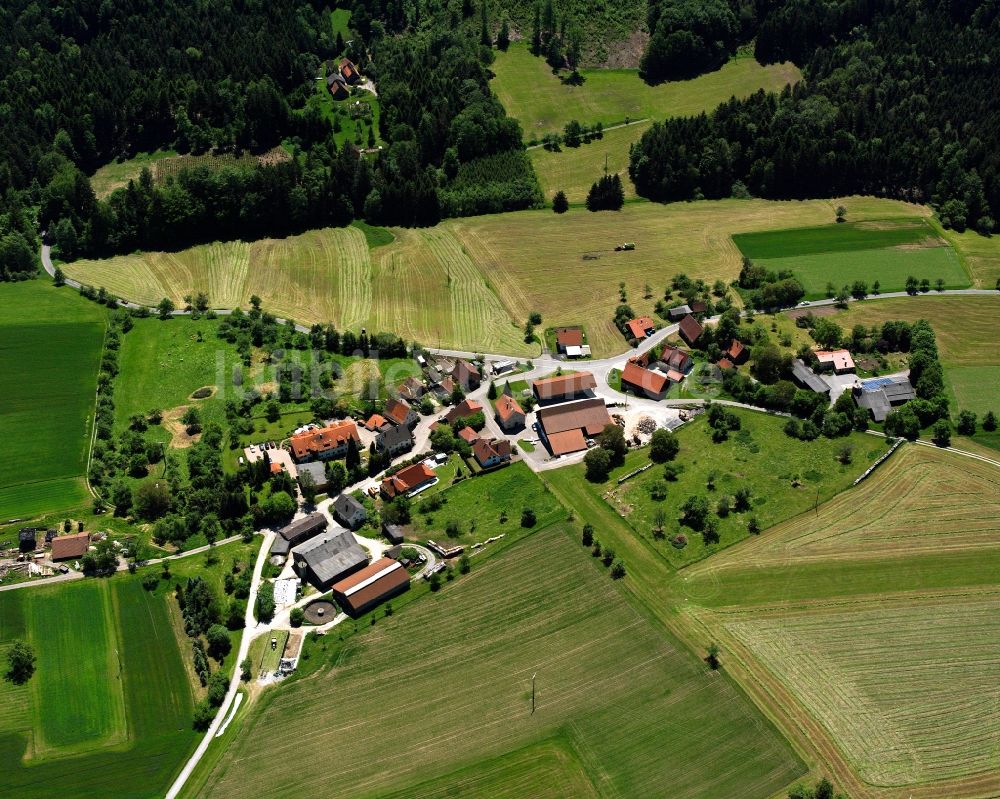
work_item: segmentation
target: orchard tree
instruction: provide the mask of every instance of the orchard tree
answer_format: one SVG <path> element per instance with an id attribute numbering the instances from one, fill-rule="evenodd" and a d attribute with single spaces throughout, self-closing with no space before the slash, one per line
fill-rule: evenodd
<path id="1" fill-rule="evenodd" d="M 8 662 L 7 679 L 17 685 L 22 685 L 30 679 L 35 670 L 36 657 L 31 646 L 23 640 L 16 640 L 10 648 L 7 655 Z"/>

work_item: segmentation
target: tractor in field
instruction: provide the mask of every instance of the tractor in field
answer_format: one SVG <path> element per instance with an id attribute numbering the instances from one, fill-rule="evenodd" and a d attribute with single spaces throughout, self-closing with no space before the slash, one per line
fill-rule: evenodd
<path id="1" fill-rule="evenodd" d="M 615 252 L 630 251 L 635 250 L 636 246 L 634 242 L 626 242 L 615 246 Z"/>

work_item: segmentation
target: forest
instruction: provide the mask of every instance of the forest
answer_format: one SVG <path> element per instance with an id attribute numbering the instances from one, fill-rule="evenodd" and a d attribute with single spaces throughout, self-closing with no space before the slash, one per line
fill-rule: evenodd
<path id="1" fill-rule="evenodd" d="M 79 0 L 56 7 L 16 0 L 0 10 L 0 210 L 1 280 L 34 274 L 37 230 L 47 230 L 60 259 L 103 256 L 143 249 L 176 248 L 213 240 L 281 235 L 362 218 L 381 224 L 431 225 L 443 217 L 540 205 L 541 194 L 523 150 L 521 131 L 488 89 L 491 49 L 481 41 L 482 16 L 469 4 L 451 9 L 432 2 L 416 5 L 413 18 L 400 14 L 398 5 L 357 2 L 349 52 L 332 32 L 327 3 L 312 2 L 277 6 L 209 0 L 196 4 Z M 331 139 L 331 122 L 311 100 L 322 64 L 348 53 L 380 89 L 380 134 L 387 148 L 363 156 L 351 143 L 338 150 Z M 156 183 L 148 173 L 104 199 L 95 198 L 87 176 L 103 163 L 164 147 L 183 153 L 263 151 L 281 144 L 294 156 L 290 162 L 224 169 L 189 168 Z"/>
<path id="2" fill-rule="evenodd" d="M 761 21 L 756 42 L 756 56 L 764 63 L 791 59 L 801 64 L 806 80 L 778 95 L 757 94 L 744 100 L 730 100 L 708 115 L 657 122 L 631 150 L 630 175 L 640 195 L 659 201 L 753 195 L 768 198 L 797 198 L 869 194 L 933 204 L 944 225 L 960 231 L 970 227 L 988 235 L 1000 209 L 1000 76 L 995 67 L 1000 54 L 1000 8 L 996 3 L 955 0 L 848 0 L 842 3 L 818 3 L 811 0 L 787 0 Z"/>

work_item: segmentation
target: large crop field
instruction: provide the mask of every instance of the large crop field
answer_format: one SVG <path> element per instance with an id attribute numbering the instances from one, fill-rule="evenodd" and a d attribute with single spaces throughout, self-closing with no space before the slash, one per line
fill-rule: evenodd
<path id="1" fill-rule="evenodd" d="M 543 766 L 528 792 L 548 794 L 545 786 L 559 786 L 553 795 L 709 797 L 725 795 L 770 796 L 803 772 L 800 763 L 763 720 L 753 716 L 726 679 L 681 650 L 625 600 L 616 586 L 557 524 L 522 541 L 457 580 L 349 642 L 334 665 L 267 696 L 242 725 L 197 793 L 206 797 L 243 796 L 249 784 L 272 798 L 335 793 L 339 796 L 417 795 L 416 786 L 427 786 L 427 795 L 522 796 L 535 761 Z M 288 768 L 288 761 L 300 759 L 305 741 L 316 752 L 337 752 L 319 768 Z M 531 713 L 531 675 L 536 674 L 536 711 Z"/>
<path id="2" fill-rule="evenodd" d="M 600 122 L 606 127 L 630 120 L 646 119 L 661 120 L 669 116 L 693 115 L 710 110 L 733 96 L 747 96 L 760 89 L 778 91 L 787 84 L 797 82 L 802 75 L 793 64 L 762 66 L 750 57 L 731 60 L 720 69 L 686 81 L 667 82 L 654 86 L 646 85 L 634 69 L 611 70 L 599 69 L 580 70 L 585 82 L 579 87 L 561 82 L 543 59 L 532 56 L 526 45 L 512 45 L 506 53 L 499 52 L 492 67 L 495 74 L 491 87 L 503 104 L 508 114 L 520 122 L 526 139 L 539 139 L 546 133 L 561 132 L 565 124 L 574 119 L 585 124 Z"/>
<path id="3" fill-rule="evenodd" d="M 176 638 L 172 631 L 164 598 L 144 591 L 136 578 L 118 577 L 110 581 L 75 583 L 54 587 L 38 587 L 5 594 L 0 606 L 0 650 L 18 638 L 30 641 L 38 658 L 34 675 L 24 687 L 0 681 L 0 764 L 5 792 L 22 797 L 42 799 L 56 794 L 98 798 L 106 796 L 159 797 L 195 742 L 191 727 L 192 699 Z"/>
<path id="4" fill-rule="evenodd" d="M 997 620 L 996 574 L 1000 548 L 1000 471 L 991 465 L 928 447 L 906 444 L 867 481 L 821 506 L 816 514 L 803 514 L 674 577 L 690 629 L 719 640 L 734 675 L 760 703 L 777 704 L 795 736 L 805 735 L 851 795 L 898 797 L 898 792 L 877 787 L 903 786 L 916 797 L 990 796 L 1000 785 L 1000 773 L 987 741 L 998 738 L 994 687 L 1000 677 Z"/>
<path id="5" fill-rule="evenodd" d="M 105 312 L 101 307 L 83 299 L 69 289 L 57 290 L 39 280 L 12 284 L 0 284 L 0 417 L 0 438 L 8 449 L 8 456 L 0 460 L 0 520 L 78 507 L 88 499 L 84 479 L 95 397 L 96 379 L 105 329 Z"/>
<path id="6" fill-rule="evenodd" d="M 847 332 L 856 324 L 870 326 L 894 319 L 913 321 L 926 318 L 934 329 L 947 383 L 951 393 L 953 411 L 968 409 L 981 415 L 989 410 L 1000 413 L 1000 353 L 992 343 L 1000 320 L 1000 296 L 937 296 L 933 291 L 929 294 L 905 298 L 866 301 L 861 303 L 852 303 L 849 308 L 832 317 Z"/>
<path id="7" fill-rule="evenodd" d="M 546 209 L 451 220 L 424 230 L 394 230 L 395 240 L 370 250 L 360 228 L 320 230 L 281 240 L 206 245 L 175 253 L 150 253 L 97 261 L 80 261 L 64 267 L 68 275 L 136 301 L 154 304 L 164 295 L 180 303 L 185 294 L 205 290 L 216 308 L 247 303 L 252 293 L 262 297 L 265 308 L 304 323 L 331 322 L 341 328 L 388 330 L 430 346 L 529 356 L 538 350 L 524 343 L 520 328 L 533 310 L 542 313 L 546 328 L 587 320 L 588 338 L 596 358 L 621 352 L 626 344 L 612 322 L 620 282 L 625 282 L 630 304 L 637 313 L 649 313 L 671 276 L 683 271 L 693 278 L 735 280 L 740 270 L 740 252 L 731 239 L 732 234 L 832 224 L 837 200 L 793 201 L 728 201 L 668 204 L 632 203 L 619 212 L 594 215 L 579 207 L 559 216 Z M 854 220 L 912 219 L 928 212 L 919 206 L 871 198 L 845 199 Z M 615 253 L 615 244 L 634 240 L 636 251 Z M 643 298 L 646 283 L 652 287 L 653 298 Z"/>
<path id="8" fill-rule="evenodd" d="M 733 235 L 733 240 L 743 255 L 775 272 L 790 271 L 803 283 L 807 298 L 815 299 L 827 296 L 828 283 L 838 289 L 862 279 L 870 288 L 877 279 L 882 292 L 902 291 L 909 276 L 927 280 L 933 285 L 939 279 L 943 280 L 945 289 L 969 287 L 970 281 L 958 255 L 925 219 L 870 221 Z"/>

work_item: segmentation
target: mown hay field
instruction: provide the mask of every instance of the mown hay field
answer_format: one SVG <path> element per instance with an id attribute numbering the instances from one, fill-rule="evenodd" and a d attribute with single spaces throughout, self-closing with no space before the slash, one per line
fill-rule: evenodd
<path id="1" fill-rule="evenodd" d="M 551 749 L 539 789 L 552 782 L 581 786 L 573 795 L 704 797 L 725 795 L 770 796 L 804 771 L 799 761 L 764 721 L 752 714 L 730 684 L 671 643 L 658 628 L 626 602 L 615 585 L 559 524 L 534 534 L 480 565 L 474 559 L 472 572 L 351 640 L 333 665 L 264 697 L 231 738 L 198 794 L 207 797 L 242 797 L 249 781 L 268 797 L 336 794 L 340 796 L 417 795 L 414 786 L 454 784 L 467 796 L 524 795 L 525 757 L 542 756 L 547 742 L 558 741 L 558 766 Z M 319 768 L 288 769 L 287 762 L 300 757 L 304 741 L 316 752 L 337 752 Z M 531 713 L 531 675 L 536 674 L 536 711 Z M 323 657 L 315 645 L 310 656 Z"/>
<path id="2" fill-rule="evenodd" d="M 71 289 L 58 290 L 41 281 L 0 284 L 0 438 L 8 448 L 8 456 L 0 460 L 0 519 L 31 516 L 50 511 L 75 508 L 88 500 L 84 480 L 95 398 L 97 372 L 102 350 L 106 316 L 102 307 L 78 297 Z"/>
<path id="3" fill-rule="evenodd" d="M 739 275 L 741 255 L 731 239 L 733 233 L 789 228 L 832 222 L 838 200 L 791 201 L 729 200 L 725 201 L 671 204 L 631 203 L 618 212 L 593 213 L 577 208 L 561 215 L 545 210 L 446 221 L 442 226 L 452 231 L 481 270 L 488 275 L 492 286 L 513 318 L 524 321 L 532 310 L 542 312 L 546 327 L 586 322 L 588 336 L 595 358 L 620 353 L 627 345 L 613 323 L 620 281 L 625 283 L 629 304 L 637 314 L 650 313 L 672 276 L 682 271 L 693 278 L 733 280 Z M 859 218 L 881 219 L 918 216 L 928 212 L 916 205 L 870 198 L 850 198 L 844 201 Z M 614 252 L 614 246 L 622 242 L 636 242 L 635 251 Z M 652 287 L 653 297 L 644 300 L 644 285 Z"/>
<path id="4" fill-rule="evenodd" d="M 549 151 L 541 147 L 534 147 L 528 153 L 545 198 L 550 201 L 559 190 L 564 191 L 570 204 L 584 204 L 590 187 L 603 174 L 606 166 L 609 173 L 618 173 L 621 177 L 626 200 L 633 200 L 637 197 L 634 185 L 628 175 L 629 149 L 652 124 L 650 120 L 606 131 L 602 138 L 576 148 L 565 147 L 559 152 Z"/>
<path id="5" fill-rule="evenodd" d="M 545 59 L 532 56 L 526 44 L 514 44 L 505 52 L 498 52 L 492 67 L 495 77 L 490 84 L 509 115 L 520 122 L 526 139 L 540 139 L 545 133 L 562 132 L 565 124 L 573 119 L 589 125 L 600 121 L 605 127 L 624 122 L 627 118 L 661 120 L 669 116 L 687 116 L 709 111 L 733 96 L 746 97 L 758 90 L 777 91 L 801 78 L 799 69 L 790 63 L 762 66 L 751 58 L 732 59 L 718 70 L 687 81 L 675 81 L 649 86 L 639 76 L 636 69 L 581 69 L 584 82 L 579 87 L 566 84 L 553 74 Z"/>
<path id="6" fill-rule="evenodd" d="M 953 399 L 952 411 L 969 409 L 981 415 L 990 409 L 1000 413 L 1000 354 L 993 344 L 996 330 L 1000 324 L 1000 296 L 940 296 L 932 292 L 914 297 L 873 300 L 853 304 L 832 318 L 848 332 L 856 324 L 869 326 L 896 319 L 911 321 L 926 319 L 934 329 L 947 383 Z"/>
<path id="7" fill-rule="evenodd" d="M 453 220 L 425 230 L 394 230 L 395 241 L 370 250 L 359 228 L 324 229 L 281 240 L 217 243 L 173 253 L 151 253 L 67 264 L 64 268 L 69 276 L 140 303 L 155 304 L 165 295 L 181 305 L 185 294 L 205 290 L 214 307 L 246 306 L 252 294 L 259 295 L 268 310 L 302 323 L 329 322 L 341 328 L 387 330 L 430 346 L 525 356 L 537 354 L 537 345 L 525 345 L 520 328 L 533 310 L 542 313 L 546 327 L 585 322 L 595 358 L 623 352 L 627 344 L 612 322 L 620 282 L 625 282 L 630 304 L 637 314 L 650 313 L 672 275 L 683 271 L 693 278 L 734 280 L 740 271 L 740 252 L 729 237 L 734 233 L 830 224 L 840 200 L 790 201 L 730 200 L 664 205 L 631 202 L 621 211 L 592 214 L 579 207 L 559 216 L 545 209 Z M 870 198 L 848 198 L 852 218 L 879 220 L 927 215 L 928 209 L 900 202 Z M 635 251 L 614 253 L 614 245 L 628 240 L 637 243 Z M 654 296 L 644 299 L 645 285 L 649 284 Z"/>
<path id="8" fill-rule="evenodd" d="M 685 624 L 698 636 L 718 639 L 735 677 L 762 703 L 776 702 L 787 727 L 807 736 L 852 795 L 898 796 L 889 786 L 906 786 L 914 795 L 944 797 L 990 795 L 1000 783 L 992 742 L 998 738 L 996 686 L 1000 671 L 996 578 L 1000 552 L 1000 470 L 986 463 L 928 447 L 906 444 L 866 481 L 819 507 L 676 575 L 671 584 L 683 602 Z"/>
<path id="9" fill-rule="evenodd" d="M 791 688 L 805 707 L 831 734 L 861 778 L 877 786 L 903 786 L 994 771 L 997 766 L 995 742 L 1000 734 L 1000 705 L 996 690 L 1000 675 L 1000 605 L 995 596 L 984 595 L 980 598 L 925 598 L 896 601 L 884 599 L 877 603 L 833 610 L 770 613 L 726 619 L 724 628 L 781 681 Z"/>
<path id="10" fill-rule="evenodd" d="M 178 645 L 168 615 L 166 599 L 143 590 L 138 579 L 124 576 L 101 582 L 86 582 L 34 588 L 5 594 L 0 606 L 0 649 L 6 649 L 14 639 L 28 640 L 37 655 L 36 673 L 24 687 L 0 682 L 0 766 L 4 774 L 4 789 L 12 795 L 37 799 L 54 795 L 160 797 L 197 739 L 191 728 L 192 696 Z"/>

